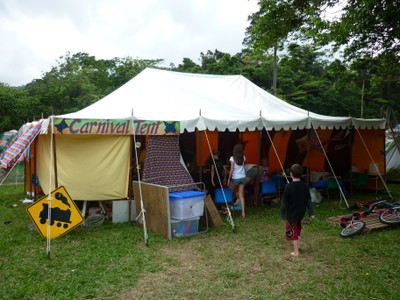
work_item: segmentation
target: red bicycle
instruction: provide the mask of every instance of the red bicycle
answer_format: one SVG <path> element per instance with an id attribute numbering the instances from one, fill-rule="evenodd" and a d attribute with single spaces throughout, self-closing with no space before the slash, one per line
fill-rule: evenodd
<path id="1" fill-rule="evenodd" d="M 366 226 L 365 222 L 362 219 L 368 215 L 374 213 L 379 215 L 379 219 L 382 223 L 390 225 L 396 225 L 400 224 L 400 201 L 392 203 L 388 200 L 381 200 L 379 199 L 371 202 L 367 202 L 363 205 L 368 207 L 367 211 L 360 212 L 356 212 L 349 216 L 342 217 L 340 221 L 342 228 L 339 233 L 340 237 L 346 238 L 354 236 L 363 232 Z"/>

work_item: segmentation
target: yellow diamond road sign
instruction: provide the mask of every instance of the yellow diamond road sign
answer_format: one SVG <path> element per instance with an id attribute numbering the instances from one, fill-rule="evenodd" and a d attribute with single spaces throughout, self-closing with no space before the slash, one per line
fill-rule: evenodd
<path id="1" fill-rule="evenodd" d="M 63 234 L 68 232 L 83 222 L 84 219 L 81 214 L 74 201 L 70 197 L 64 187 L 60 187 L 51 192 L 51 201 L 48 196 L 46 196 L 30 205 L 27 209 L 29 215 L 41 235 L 47 238 L 48 236 L 53 239 Z"/>

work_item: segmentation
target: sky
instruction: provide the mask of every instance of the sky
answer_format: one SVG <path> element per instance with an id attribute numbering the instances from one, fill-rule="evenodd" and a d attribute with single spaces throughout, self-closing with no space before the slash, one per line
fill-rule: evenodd
<path id="1" fill-rule="evenodd" d="M 217 50 L 233 55 L 244 49 L 242 44 L 248 24 L 248 16 L 258 10 L 257 0 L 53 0 L 0 0 L 0 9 L 0 82 L 13 86 L 20 86 L 40 78 L 68 52 L 72 54 L 81 52 L 87 53 L 99 59 L 111 59 L 115 57 L 131 57 L 135 59 L 164 59 L 166 66 L 181 64 L 184 58 L 189 58 L 199 65 L 200 53 Z"/>

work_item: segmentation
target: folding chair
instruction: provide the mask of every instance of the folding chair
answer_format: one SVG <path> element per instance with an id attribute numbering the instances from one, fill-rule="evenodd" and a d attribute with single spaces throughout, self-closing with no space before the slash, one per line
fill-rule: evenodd
<path id="1" fill-rule="evenodd" d="M 276 189 L 278 193 L 278 197 L 279 199 L 281 198 L 281 194 L 284 188 L 287 183 L 285 177 L 278 174 L 273 173 L 272 176 L 272 180 L 275 184 Z"/>
<path id="2" fill-rule="evenodd" d="M 215 193 L 214 200 L 215 204 L 220 204 L 224 205 L 225 204 L 229 205 L 231 211 L 232 211 L 234 217 L 235 212 L 240 212 L 241 214 L 242 208 L 240 203 L 237 205 L 233 205 L 232 195 L 232 191 L 230 188 L 226 188 L 220 189 L 222 188 L 217 188 L 215 189 Z"/>
<path id="3" fill-rule="evenodd" d="M 265 181 L 260 183 L 261 187 L 260 190 L 261 202 L 262 206 L 264 206 L 264 202 L 265 200 L 269 200 L 271 204 L 272 199 L 276 198 L 277 196 L 277 192 L 276 185 L 274 181 L 270 180 L 271 181 Z"/>

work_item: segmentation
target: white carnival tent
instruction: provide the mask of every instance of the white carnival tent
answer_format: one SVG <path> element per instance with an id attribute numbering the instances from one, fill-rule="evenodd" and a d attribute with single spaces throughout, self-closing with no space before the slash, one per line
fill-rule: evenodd
<path id="1" fill-rule="evenodd" d="M 257 86 L 241 75 L 210 75 L 183 73 L 147 68 L 120 88 L 97 102 L 77 112 L 60 116 L 59 117 L 70 119 L 130 119 L 132 110 L 134 119 L 139 120 L 150 120 L 179 121 L 181 131 L 185 130 L 192 132 L 196 130 L 214 130 L 223 131 L 227 129 L 231 131 L 239 130 L 270 129 L 281 130 L 315 127 L 326 128 L 355 126 L 362 128 L 384 128 L 386 122 L 382 119 L 376 120 L 365 120 L 348 117 L 335 117 L 316 114 L 294 106 L 274 96 Z"/>
<path id="2" fill-rule="evenodd" d="M 118 89 L 91 105 L 77 112 L 52 117 L 46 134 L 39 135 L 37 139 L 35 171 L 45 192 L 61 185 L 67 188 L 73 199 L 86 200 L 127 199 L 133 147 L 132 135 L 178 134 L 183 132 L 208 131 L 251 131 L 272 130 L 279 131 L 313 129 L 340 129 L 351 128 L 359 130 L 368 130 L 383 131 L 385 127 L 385 119 L 361 119 L 349 117 L 334 117 L 317 114 L 294 106 L 268 93 L 241 75 L 211 75 L 183 73 L 147 68 Z M 372 140 L 367 144 L 373 146 L 377 142 Z M 384 169 L 379 170 L 384 174 Z"/>

